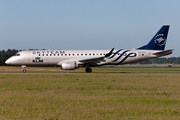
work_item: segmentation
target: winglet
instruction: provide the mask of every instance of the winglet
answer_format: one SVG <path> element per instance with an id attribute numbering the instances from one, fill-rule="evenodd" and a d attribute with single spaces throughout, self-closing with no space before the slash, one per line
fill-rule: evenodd
<path id="1" fill-rule="evenodd" d="M 114 49 L 114 47 L 110 52 L 105 55 L 105 57 L 109 57 L 112 53 Z"/>

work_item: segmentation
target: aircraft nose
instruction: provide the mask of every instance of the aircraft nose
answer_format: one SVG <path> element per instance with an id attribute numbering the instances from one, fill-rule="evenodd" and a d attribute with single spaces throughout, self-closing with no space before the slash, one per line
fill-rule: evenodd
<path id="1" fill-rule="evenodd" d="M 11 64 L 11 60 L 9 59 L 4 62 L 7 64 Z"/>

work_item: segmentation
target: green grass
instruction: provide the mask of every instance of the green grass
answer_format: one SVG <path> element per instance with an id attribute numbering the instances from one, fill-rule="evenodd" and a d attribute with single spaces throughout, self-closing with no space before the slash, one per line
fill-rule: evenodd
<path id="1" fill-rule="evenodd" d="M 90 119 L 96 120 L 103 119 L 101 120 L 118 119 L 137 119 L 135 120 L 144 119 L 180 119 L 180 86 L 179 88 L 180 80 L 180 74 L 155 74 L 151 75 L 145 74 L 106 74 L 102 73 L 98 74 L 22 74 L 11 74 L 5 73 L 0 75 L 0 119 L 7 119 L 11 120 L 14 119 L 40 120 L 38 119 L 47 120 L 68 120 L 73 119 L 78 120 L 85 119 L 89 120 Z"/>
<path id="2" fill-rule="evenodd" d="M 93 70 L 93 72 L 108 72 L 106 73 L 110 72 L 108 73 L 116 72 L 120 72 L 135 73 L 180 73 L 180 67 L 136 67 L 128 66 L 130 67 L 125 66 L 125 67 L 123 66 L 119 66 L 121 67 L 98 67 L 92 68 Z"/>

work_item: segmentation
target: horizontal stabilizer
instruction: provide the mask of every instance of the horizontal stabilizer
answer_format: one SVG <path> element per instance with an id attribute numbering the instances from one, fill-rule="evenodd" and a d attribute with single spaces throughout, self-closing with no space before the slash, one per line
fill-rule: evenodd
<path id="1" fill-rule="evenodd" d="M 168 55 L 173 53 L 171 52 L 175 49 L 169 49 L 171 50 L 167 50 L 159 52 L 153 53 L 153 55 L 162 56 Z"/>

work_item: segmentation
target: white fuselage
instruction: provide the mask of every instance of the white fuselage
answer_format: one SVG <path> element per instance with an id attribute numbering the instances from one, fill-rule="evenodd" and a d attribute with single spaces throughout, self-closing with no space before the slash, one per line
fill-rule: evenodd
<path id="1" fill-rule="evenodd" d="M 43 50 L 27 51 L 23 51 L 19 52 L 14 56 L 13 56 L 6 61 L 6 64 L 13 65 L 34 65 L 32 66 L 41 65 L 62 65 L 62 62 L 66 62 L 71 61 L 69 62 L 74 62 L 79 65 L 83 65 L 87 62 L 82 61 L 88 59 L 88 65 L 93 66 L 110 65 L 114 65 L 127 64 L 142 61 L 149 59 L 155 58 L 160 56 L 153 55 L 153 53 L 162 51 L 160 50 L 130 50 L 120 49 L 118 50 L 114 50 L 110 56 L 108 57 L 103 57 L 110 51 L 108 50 Z M 100 57 L 104 58 L 102 60 L 96 61 L 96 58 L 102 58 Z M 92 62 L 91 60 L 92 58 Z"/>

